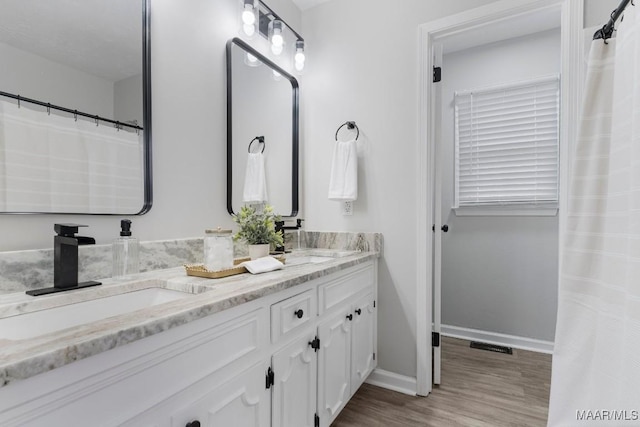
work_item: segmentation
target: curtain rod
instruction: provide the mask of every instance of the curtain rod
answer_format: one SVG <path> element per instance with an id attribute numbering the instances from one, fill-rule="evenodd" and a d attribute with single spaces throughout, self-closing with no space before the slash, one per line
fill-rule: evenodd
<path id="1" fill-rule="evenodd" d="M 16 99 L 18 101 L 18 105 L 22 102 L 26 102 L 45 107 L 48 109 L 52 109 L 65 112 L 76 116 L 80 116 L 92 119 L 98 122 L 104 122 L 114 124 L 118 128 L 125 126 L 137 130 L 143 130 L 143 128 L 136 125 L 134 125 L 101 117 L 97 115 L 93 115 L 76 110 L 72 110 L 67 108 L 40 101 L 1 91 L 0 92 L 0 96 Z"/>
<path id="2" fill-rule="evenodd" d="M 599 39 L 603 39 L 605 41 L 609 38 L 611 38 L 614 30 L 614 24 L 622 14 L 624 10 L 628 4 L 631 0 L 622 0 L 618 7 L 612 12 L 609 21 L 600 29 L 593 35 L 593 40 Z"/>

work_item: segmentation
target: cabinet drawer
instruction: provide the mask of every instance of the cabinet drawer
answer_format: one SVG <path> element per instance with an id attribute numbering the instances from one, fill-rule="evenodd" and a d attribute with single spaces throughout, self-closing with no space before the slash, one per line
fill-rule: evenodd
<path id="1" fill-rule="evenodd" d="M 352 296 L 361 291 L 373 287 L 375 279 L 375 274 L 373 264 L 368 264 L 363 266 L 359 266 L 352 270 L 318 287 L 319 301 L 319 314 L 321 315 L 326 311 L 347 302 Z"/>
<path id="2" fill-rule="evenodd" d="M 271 306 L 271 334 L 272 342 L 275 343 L 283 336 L 297 329 L 310 324 L 315 318 L 317 314 L 315 294 L 312 289 L 277 303 Z"/>

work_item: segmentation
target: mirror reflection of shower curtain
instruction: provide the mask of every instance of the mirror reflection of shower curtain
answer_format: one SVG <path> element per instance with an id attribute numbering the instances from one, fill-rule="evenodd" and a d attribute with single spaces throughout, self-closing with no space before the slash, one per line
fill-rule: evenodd
<path id="1" fill-rule="evenodd" d="M 640 382 L 640 267 L 640 27 L 639 6 L 626 8 L 624 21 L 619 23 L 616 39 L 593 41 L 589 58 L 584 107 L 574 154 L 559 289 L 558 317 L 553 362 L 549 418 L 549 426 L 572 426 L 589 419 L 589 425 L 620 425 L 620 421 L 635 417 L 635 425 L 639 422 L 638 389 Z M 602 410 L 611 411 L 611 415 L 602 416 Z"/>
<path id="2" fill-rule="evenodd" d="M 138 134 L 122 129 L 118 131 L 110 124 L 98 124 L 92 121 L 61 116 L 31 109 L 24 105 L 20 107 L 11 102 L 0 100 L 0 146 L 3 157 L 0 166 L 0 211 L 11 212 L 98 212 L 102 213 L 137 212 L 142 205 L 144 194 L 142 171 L 143 157 L 142 131 Z"/>

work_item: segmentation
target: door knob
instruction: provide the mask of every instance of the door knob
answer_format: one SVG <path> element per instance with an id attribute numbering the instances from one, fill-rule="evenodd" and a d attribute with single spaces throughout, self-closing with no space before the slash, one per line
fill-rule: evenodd
<path id="1" fill-rule="evenodd" d="M 195 421 L 188 422 L 185 427 L 201 427 L 201 423 L 197 420 L 193 420 Z"/>
<path id="2" fill-rule="evenodd" d="M 303 310 L 301 309 L 299 309 L 295 311 L 294 314 L 298 319 L 301 319 L 303 316 Z"/>
<path id="3" fill-rule="evenodd" d="M 442 231 L 446 233 L 447 231 L 448 233 L 449 228 L 447 224 L 444 224 L 441 228 Z"/>

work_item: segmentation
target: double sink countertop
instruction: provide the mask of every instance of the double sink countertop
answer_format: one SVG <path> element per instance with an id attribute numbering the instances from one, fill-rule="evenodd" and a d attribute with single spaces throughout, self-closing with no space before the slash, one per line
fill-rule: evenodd
<path id="1" fill-rule="evenodd" d="M 36 297 L 20 293 L 0 295 L 0 387 L 71 363 L 245 303 L 357 265 L 378 257 L 378 252 L 362 252 L 321 249 L 308 249 L 288 254 L 284 269 L 256 275 L 246 273 L 219 279 L 209 279 L 187 276 L 183 267 L 141 273 L 129 279 L 105 279 L 101 286 Z M 157 300 L 153 304 L 142 308 L 126 308 L 126 302 L 135 304 L 134 298 L 126 298 L 146 289 L 156 289 L 146 296 Z M 96 301 L 96 309 L 88 309 L 97 320 L 83 321 L 74 310 L 87 303 L 77 304 L 86 301 Z M 111 314 L 99 314 L 100 300 L 110 299 L 121 313 Z M 49 314 L 73 323 L 60 326 L 34 317 Z M 53 310 L 64 310 L 61 314 L 53 314 Z"/>

